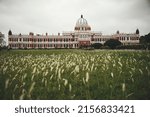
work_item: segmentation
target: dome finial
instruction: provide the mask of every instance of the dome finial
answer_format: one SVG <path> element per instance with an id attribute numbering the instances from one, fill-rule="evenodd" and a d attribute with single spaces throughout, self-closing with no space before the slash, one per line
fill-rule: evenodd
<path id="1" fill-rule="evenodd" d="M 81 15 L 81 18 L 83 18 L 83 15 Z"/>

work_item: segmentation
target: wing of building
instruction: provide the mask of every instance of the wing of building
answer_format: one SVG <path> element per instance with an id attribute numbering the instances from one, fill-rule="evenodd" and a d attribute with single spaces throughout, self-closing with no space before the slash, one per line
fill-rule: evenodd
<path id="1" fill-rule="evenodd" d="M 108 35 L 102 35 L 102 33 L 101 32 L 97 32 L 91 31 L 91 28 L 86 19 L 85 19 L 82 14 L 81 16 L 77 21 L 75 25 L 74 31 L 67 32 L 63 32 L 61 36 L 61 34 L 55 35 L 49 35 L 46 33 L 45 35 L 35 34 L 31 32 L 28 35 L 18 34 L 19 35 L 13 34 L 11 30 L 9 30 L 8 35 L 8 43 L 10 48 L 15 49 L 22 48 L 26 48 L 30 49 L 37 48 L 78 48 L 84 46 L 89 46 L 94 43 L 99 43 L 104 44 L 107 40 L 112 39 L 116 39 L 123 43 L 124 45 L 139 44 L 139 32 L 138 28 L 134 33 L 126 34 L 128 33 L 119 33 L 119 31 L 118 30 L 116 34 Z"/>

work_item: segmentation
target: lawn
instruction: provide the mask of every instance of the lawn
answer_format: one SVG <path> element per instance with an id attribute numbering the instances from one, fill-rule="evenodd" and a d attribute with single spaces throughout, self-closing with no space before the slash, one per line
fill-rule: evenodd
<path id="1" fill-rule="evenodd" d="M 86 100 L 93 99 L 91 100 L 116 99 L 150 99 L 150 51 L 146 51 L 106 50 L 89 50 L 59 49 L 57 50 L 20 50 L 0 51 L 0 99 L 44 99 L 48 100 L 55 99 L 68 99 L 77 100 L 82 99 Z"/>

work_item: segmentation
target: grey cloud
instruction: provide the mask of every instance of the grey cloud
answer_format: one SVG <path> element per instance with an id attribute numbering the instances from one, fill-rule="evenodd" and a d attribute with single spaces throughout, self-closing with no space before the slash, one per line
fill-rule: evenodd
<path id="1" fill-rule="evenodd" d="M 150 0 L 147 0 L 147 3 L 150 7 Z"/>
<path id="2" fill-rule="evenodd" d="M 10 28 L 15 33 L 27 33 L 31 31 L 37 33 L 43 33 L 47 32 L 51 34 L 53 33 L 56 34 L 63 31 L 72 31 L 78 18 L 79 18 L 82 13 L 86 19 L 91 26 L 93 30 L 100 31 L 106 34 L 110 34 L 115 33 L 118 29 L 124 32 L 134 32 L 138 27 L 143 35 L 150 32 L 149 22 L 150 20 L 150 15 L 149 13 L 150 9 L 149 4 L 150 6 L 150 0 L 0 0 L 0 31 L 6 34 Z"/>

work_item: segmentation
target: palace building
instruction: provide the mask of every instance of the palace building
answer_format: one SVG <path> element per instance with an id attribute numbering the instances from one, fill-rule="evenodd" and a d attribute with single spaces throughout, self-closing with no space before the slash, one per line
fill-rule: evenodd
<path id="1" fill-rule="evenodd" d="M 129 33 L 121 33 L 118 31 L 117 30 L 116 34 L 108 35 L 104 35 L 100 32 L 97 32 L 91 31 L 91 28 L 86 19 L 85 19 L 82 14 L 81 16 L 77 21 L 75 26 L 74 31 L 66 32 L 61 33 L 63 34 L 58 33 L 58 35 L 48 35 L 48 33 L 44 34 L 46 35 L 35 34 L 31 32 L 27 35 L 21 34 L 13 34 L 11 30 L 9 30 L 8 35 L 8 41 L 9 47 L 13 49 L 24 48 L 31 49 L 45 48 L 49 49 L 50 48 L 79 48 L 83 46 L 90 46 L 91 44 L 98 43 L 104 44 L 107 40 L 112 39 L 116 39 L 123 43 L 125 45 L 139 44 L 139 32 L 138 28 L 134 33 L 127 34 Z"/>

